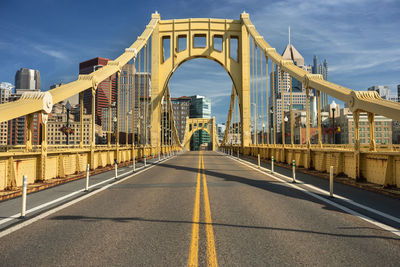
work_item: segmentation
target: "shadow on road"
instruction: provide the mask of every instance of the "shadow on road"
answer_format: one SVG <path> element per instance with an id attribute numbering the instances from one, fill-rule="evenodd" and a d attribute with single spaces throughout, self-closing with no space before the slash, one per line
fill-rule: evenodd
<path id="1" fill-rule="evenodd" d="M 235 182 L 258 188 L 259 189 L 266 190 L 273 193 L 283 195 L 294 198 L 313 202 L 322 205 L 323 209 L 339 212 L 347 214 L 341 210 L 330 205 L 326 205 L 326 203 L 303 193 L 303 192 L 288 186 L 281 182 L 277 181 L 270 181 L 266 180 L 254 179 L 237 175 L 237 172 L 245 172 L 250 175 L 255 171 L 247 171 L 235 169 L 233 164 L 225 163 L 227 164 L 214 163 L 213 161 L 212 165 L 227 166 L 220 171 L 216 171 L 208 168 L 206 164 L 204 173 L 208 176 L 222 179 L 229 182 Z M 188 171 L 196 173 L 198 172 L 198 168 L 189 167 L 175 164 L 170 162 L 166 163 L 161 163 L 157 166 L 179 170 Z M 226 156 L 213 153 L 207 154 L 205 158 L 208 161 L 210 157 L 214 157 L 221 158 Z M 180 157 L 185 156 L 189 156 L 193 157 L 193 153 L 181 154 Z M 325 195 L 314 193 L 316 194 L 325 197 Z"/>
<path id="2" fill-rule="evenodd" d="M 333 233 L 316 231 L 300 229 L 290 228 L 286 228 L 263 226 L 255 226 L 243 225 L 220 223 L 212 223 L 198 222 L 199 225 L 211 225 L 215 227 L 229 227 L 247 229 L 267 230 L 272 231 L 279 231 L 299 233 L 320 235 L 327 236 L 350 238 L 375 239 L 396 240 L 400 240 L 399 238 L 395 238 L 387 236 L 354 234 Z M 75 215 L 63 215 L 50 218 L 51 220 L 68 221 L 81 221 L 86 222 L 105 221 L 109 221 L 121 223 L 138 222 L 163 223 L 187 224 L 191 224 L 195 223 L 191 221 L 169 220 L 163 220 L 147 218 L 135 217 L 95 217 Z M 382 229 L 376 228 L 368 227 L 368 229 L 372 229 L 376 231 L 387 232 L 387 231 Z M 347 227 L 338 227 L 338 229 L 347 230 Z M 350 230 L 355 230 L 351 228 Z"/>

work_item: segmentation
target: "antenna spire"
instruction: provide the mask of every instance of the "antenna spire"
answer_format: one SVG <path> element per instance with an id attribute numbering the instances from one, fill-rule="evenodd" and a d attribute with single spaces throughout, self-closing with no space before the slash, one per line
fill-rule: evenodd
<path id="1" fill-rule="evenodd" d="M 291 44 L 290 31 L 290 25 L 288 28 L 288 34 L 289 46 L 289 48 Z"/>

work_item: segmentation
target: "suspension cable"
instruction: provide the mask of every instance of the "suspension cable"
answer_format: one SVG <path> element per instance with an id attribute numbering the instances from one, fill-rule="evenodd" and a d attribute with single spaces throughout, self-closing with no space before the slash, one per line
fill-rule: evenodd
<path id="1" fill-rule="evenodd" d="M 272 80 L 272 84 L 273 102 L 273 139 L 274 145 L 276 145 L 276 127 L 277 117 L 276 100 L 275 83 L 276 77 L 275 79 L 276 74 L 275 65 L 273 61 L 271 61 L 272 63 L 272 71 L 273 75 Z"/>
<path id="2" fill-rule="evenodd" d="M 266 62 L 266 116 L 267 136 L 267 145 L 271 144 L 270 143 L 270 138 L 269 140 L 270 135 L 269 120 L 270 116 L 269 107 L 269 88 L 268 71 L 268 67 L 269 61 L 268 63 L 268 58 L 269 57 L 265 56 Z"/>
<path id="3" fill-rule="evenodd" d="M 289 75 L 289 79 L 290 93 L 290 128 L 291 144 L 293 147 L 294 143 L 294 130 L 293 125 L 294 121 L 293 114 L 293 99 L 292 82 L 292 78 L 290 74 L 287 75 Z"/>
<path id="4" fill-rule="evenodd" d="M 133 58 L 132 71 L 132 147 L 136 146 L 135 145 L 135 137 L 136 119 L 136 110 L 135 106 L 136 102 L 135 100 L 136 90 L 135 78 L 136 72 L 135 64 L 136 60 L 136 57 Z"/>
<path id="5" fill-rule="evenodd" d="M 110 148 L 111 143 L 112 123 L 112 74 L 109 78 L 109 102 L 108 119 L 108 145 Z"/>
<path id="6" fill-rule="evenodd" d="M 263 70 L 262 65 L 263 67 L 262 60 L 263 62 L 262 51 L 260 47 L 260 72 L 261 78 L 260 76 L 261 84 L 261 119 L 262 135 L 261 133 L 262 140 L 261 144 L 264 145 L 264 117 L 263 100 L 263 89 L 264 91 L 263 84 Z"/>
<path id="7" fill-rule="evenodd" d="M 119 139 L 119 133 L 120 115 L 120 109 L 119 100 L 120 102 L 121 77 L 120 72 L 117 72 L 116 80 L 117 82 L 117 89 L 116 106 L 116 114 L 117 118 L 116 129 L 116 145 L 118 148 L 120 140 Z"/>
<path id="8" fill-rule="evenodd" d="M 141 57 L 142 51 L 139 52 L 138 65 L 139 72 L 138 79 L 138 129 L 137 127 L 138 142 L 139 148 L 141 145 L 142 140 L 141 135 L 141 127 L 142 123 L 141 114 L 141 94 L 142 90 L 141 81 L 142 72 L 141 71 Z"/>
<path id="9" fill-rule="evenodd" d="M 255 142 L 257 146 L 259 142 L 258 141 L 258 111 L 259 107 L 258 106 L 258 66 L 257 62 L 258 52 L 257 46 L 258 45 L 254 44 L 255 52 L 255 91 L 255 138 L 256 136 Z"/>
<path id="10" fill-rule="evenodd" d="M 145 89 L 144 108 L 144 138 L 145 138 L 144 142 L 144 146 L 147 147 L 147 89 L 148 91 L 147 84 L 148 80 L 147 79 L 147 43 L 146 41 L 144 53 L 145 51 L 144 58 L 144 66 L 145 84 Z"/>
<path id="11" fill-rule="evenodd" d="M 237 98 L 237 107 L 236 105 L 237 109 L 236 110 L 237 120 L 236 129 L 237 127 L 236 132 L 236 143 L 239 144 L 239 119 L 240 121 L 239 117 L 240 119 L 239 108 L 239 95 Z"/>
<path id="12" fill-rule="evenodd" d="M 124 84 L 125 92 L 125 103 L 126 101 L 125 108 L 125 125 L 126 123 L 125 128 L 126 133 L 125 136 L 126 140 L 125 141 L 125 145 L 128 146 L 128 139 L 129 135 L 128 130 L 129 130 L 128 123 L 129 123 L 128 118 L 129 103 L 129 99 L 130 81 L 129 74 L 130 70 L 130 66 L 128 62 L 125 66 L 127 67 L 126 77 L 123 78 L 126 79 Z"/>
<path id="13" fill-rule="evenodd" d="M 280 88 L 278 87 L 280 89 L 281 97 L 281 120 L 282 124 L 281 129 L 282 143 L 284 147 L 285 145 L 285 123 L 284 119 L 285 117 L 284 115 L 285 111 L 285 107 L 284 86 L 283 82 L 284 80 L 284 73 L 282 69 L 280 68 L 279 67 L 280 75 Z"/>
<path id="14" fill-rule="evenodd" d="M 150 132 L 152 132 L 148 130 L 152 128 L 147 127 L 148 125 L 151 114 L 149 109 L 150 99 L 150 93 L 149 74 L 149 51 L 150 47 L 149 43 L 150 38 L 147 42 L 147 45 L 146 50 L 147 48 L 146 57 L 147 57 L 146 62 L 146 81 L 147 85 L 146 88 L 147 94 L 146 103 L 146 134 L 147 132 L 146 139 L 146 146 L 149 142 L 150 136 Z"/>

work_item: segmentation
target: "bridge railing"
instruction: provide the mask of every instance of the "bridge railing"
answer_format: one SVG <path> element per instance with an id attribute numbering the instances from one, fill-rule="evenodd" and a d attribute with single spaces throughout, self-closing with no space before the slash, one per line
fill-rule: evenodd
<path id="1" fill-rule="evenodd" d="M 158 157 L 158 153 L 165 154 L 169 152 L 181 150 L 179 146 L 154 147 L 150 146 L 132 148 L 128 146 L 118 147 L 107 147 L 109 146 L 96 147 L 94 151 L 88 147 L 84 148 L 68 146 L 68 149 L 55 149 L 49 150 L 46 156 L 46 163 L 44 167 L 41 152 L 36 151 L 24 152 L 26 151 L 0 153 L 0 173 L 5 175 L 0 176 L 0 190 L 8 189 L 9 190 L 14 190 L 22 185 L 22 176 L 27 175 L 29 184 L 40 181 L 45 182 L 52 179 L 61 180 L 70 177 L 83 177 L 88 163 L 92 169 L 98 169 L 106 171 L 113 167 L 115 158 L 119 158 L 119 162 L 127 164 L 133 160 L 139 161 L 145 156 L 147 158 Z M 45 177 L 40 177 L 42 167 L 46 168 L 44 169 Z M 94 160 L 91 161 L 92 156 Z"/>

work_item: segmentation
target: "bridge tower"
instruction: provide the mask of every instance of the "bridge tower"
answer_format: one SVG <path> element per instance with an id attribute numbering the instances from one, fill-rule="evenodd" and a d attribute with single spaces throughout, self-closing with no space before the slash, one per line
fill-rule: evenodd
<path id="1" fill-rule="evenodd" d="M 151 78 L 151 108 L 152 112 L 151 121 L 151 144 L 159 147 L 161 138 L 160 134 L 161 116 L 160 107 L 161 101 L 170 79 L 177 68 L 185 62 L 195 58 L 205 58 L 215 61 L 223 67 L 231 78 L 239 101 L 240 110 L 242 139 L 241 142 L 242 146 L 249 145 L 251 137 L 250 128 L 250 58 L 249 33 L 243 22 L 243 18 L 248 18 L 248 14 L 243 13 L 240 20 L 216 19 L 193 19 L 159 20 L 159 22 L 155 27 L 151 38 L 151 69 L 152 73 Z M 153 18 L 161 19 L 159 14 L 153 14 Z M 219 42 L 223 45 L 218 46 Z"/>

